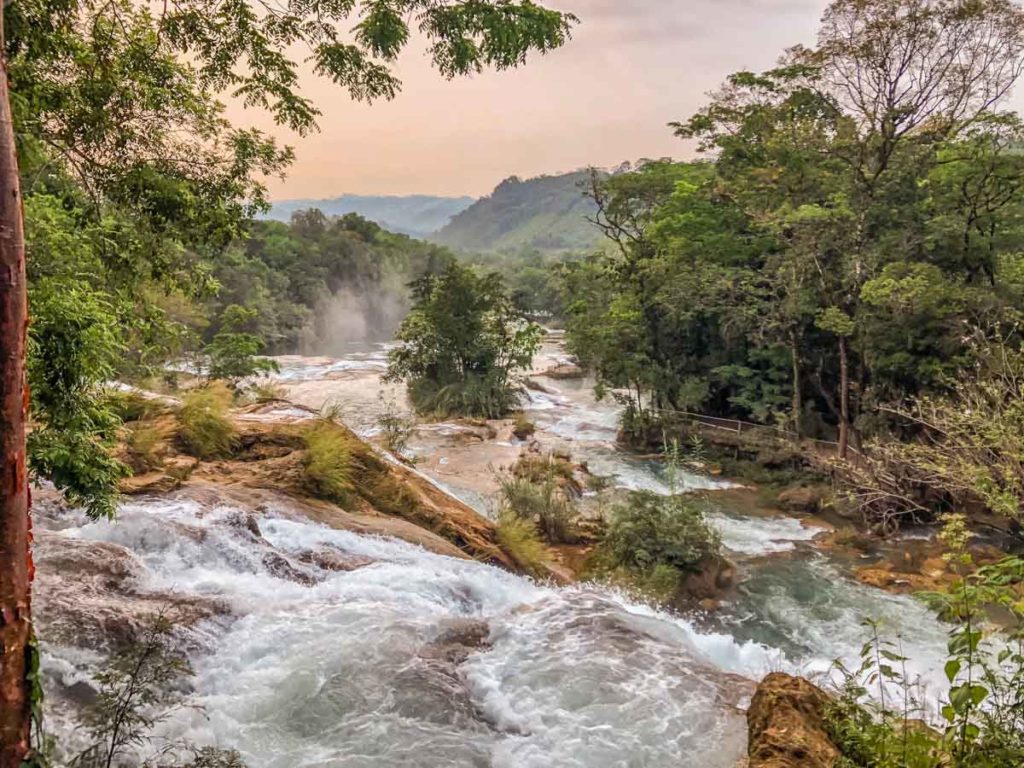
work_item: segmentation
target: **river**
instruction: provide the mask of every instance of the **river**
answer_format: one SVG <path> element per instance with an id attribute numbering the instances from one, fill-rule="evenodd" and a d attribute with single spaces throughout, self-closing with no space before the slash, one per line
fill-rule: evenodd
<path id="1" fill-rule="evenodd" d="M 685 488 L 707 491 L 712 519 L 744 577 L 735 597 L 712 615 L 671 616 L 613 591 L 592 585 L 560 587 L 539 584 L 488 565 L 432 554 L 405 542 L 329 529 L 269 507 L 260 509 L 259 540 L 238 535 L 239 504 L 220 499 L 141 500 L 123 505 L 117 523 L 72 518 L 46 528 L 45 535 L 70 543 L 118 544 L 133 555 L 132 588 L 137 594 L 169 594 L 224 603 L 230 610 L 197 622 L 187 630 L 195 674 L 187 704 L 158 727 L 157 742 L 181 739 L 239 750 L 251 768 L 417 766 L 717 768 L 737 766 L 745 753 L 746 726 L 742 710 L 758 677 L 773 670 L 822 675 L 836 658 L 853 664 L 867 635 L 862 619 L 875 618 L 911 659 L 910 672 L 934 688 L 941 685 L 946 632 L 917 601 L 860 585 L 811 540 L 820 530 L 794 517 L 739 508 L 729 503 L 728 481 L 687 473 L 679 482 Z M 526 408 L 544 447 L 562 447 L 619 486 L 668 492 L 660 464 L 631 457 L 613 447 L 617 405 L 595 400 L 586 381 L 538 379 L 544 391 L 531 391 Z M 385 347 L 357 348 L 341 359 L 283 357 L 277 380 L 296 402 L 313 407 L 341 401 L 354 428 L 371 435 L 382 398 L 400 398 L 399 390 L 380 385 Z M 491 514 L 494 470 L 513 461 L 521 446 L 500 431 L 493 439 L 466 441 L 457 424 L 422 429 L 410 446 L 422 471 L 484 513 Z M 66 686 L 89 681 L 98 657 L 68 643 L 46 645 L 48 678 Z M 325 548 L 366 564 L 349 572 L 312 565 L 303 553 Z M 445 654 L 446 637 L 478 625 L 485 639 L 462 654 Z M 266 563 L 268 550 L 308 576 L 308 584 L 284 578 Z M 548 342 L 537 367 L 560 361 L 558 339 Z"/>

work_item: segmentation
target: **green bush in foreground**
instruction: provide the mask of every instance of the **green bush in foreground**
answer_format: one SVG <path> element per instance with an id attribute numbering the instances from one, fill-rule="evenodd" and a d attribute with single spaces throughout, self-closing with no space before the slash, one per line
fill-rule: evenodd
<path id="1" fill-rule="evenodd" d="M 237 432 L 228 414 L 232 399 L 232 393 L 222 384 L 214 383 L 209 386 L 194 390 L 184 396 L 183 403 L 177 414 L 179 427 L 178 438 L 185 450 L 192 455 L 203 460 L 222 458 L 229 456 L 237 443 Z"/>
<path id="2" fill-rule="evenodd" d="M 840 768 L 1018 768 L 1024 764 L 1024 603 L 1020 596 L 1024 581 L 1024 559 L 1013 557 L 975 570 L 965 546 L 969 535 L 962 516 L 949 516 L 942 537 L 951 550 L 949 560 L 965 574 L 946 592 L 923 595 L 943 619 L 952 622 L 944 671 L 950 685 L 948 696 L 936 703 L 945 725 L 934 729 L 921 722 L 925 709 L 915 680 L 909 678 L 902 649 L 883 638 L 877 625 L 868 621 L 873 636 L 862 650 L 860 667 L 852 671 L 836 663 L 846 680 L 826 720 L 833 739 L 844 755 Z M 1002 617 L 999 632 L 992 632 L 986 623 L 987 612 L 998 607 Z"/>

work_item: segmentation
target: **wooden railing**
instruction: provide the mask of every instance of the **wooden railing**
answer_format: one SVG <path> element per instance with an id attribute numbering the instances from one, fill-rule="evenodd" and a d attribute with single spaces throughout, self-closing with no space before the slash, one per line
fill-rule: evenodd
<path id="1" fill-rule="evenodd" d="M 651 409 L 657 413 L 674 415 L 709 428 L 721 430 L 740 435 L 747 433 L 769 434 L 785 441 L 789 444 L 812 448 L 820 455 L 837 458 L 839 454 L 839 442 L 803 437 L 793 430 L 782 427 L 755 423 L 736 419 L 726 418 L 670 409 Z M 858 464 L 866 459 L 861 450 L 852 445 L 847 445 L 847 460 Z"/>

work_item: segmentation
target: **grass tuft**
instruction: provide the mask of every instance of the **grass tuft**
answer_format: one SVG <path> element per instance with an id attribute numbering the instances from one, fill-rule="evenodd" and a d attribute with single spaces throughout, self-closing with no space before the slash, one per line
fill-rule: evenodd
<path id="1" fill-rule="evenodd" d="M 183 397 L 183 404 L 178 412 L 178 439 L 186 452 L 202 460 L 225 458 L 231 454 L 237 443 L 237 432 L 228 415 L 233 398 L 229 389 L 221 383 L 216 383 L 191 391 Z"/>
<path id="2" fill-rule="evenodd" d="M 355 494 L 355 487 L 353 482 L 354 468 L 352 451 L 346 434 L 330 421 L 324 418 L 308 429 L 305 435 L 306 453 L 303 464 L 304 479 L 309 490 L 314 496 L 342 505 L 350 504 Z"/>
<path id="3" fill-rule="evenodd" d="M 519 516 L 511 510 L 504 510 L 499 517 L 496 532 L 499 545 L 525 573 L 535 576 L 543 576 L 546 570 L 545 566 L 548 560 L 546 548 L 539 537 L 534 523 Z"/>

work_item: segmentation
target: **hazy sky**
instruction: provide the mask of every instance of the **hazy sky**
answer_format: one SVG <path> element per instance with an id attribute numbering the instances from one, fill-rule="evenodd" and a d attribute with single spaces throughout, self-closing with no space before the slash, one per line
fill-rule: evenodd
<path id="1" fill-rule="evenodd" d="M 545 0 L 549 6 L 574 12 L 582 20 L 564 49 L 530 59 L 522 69 L 447 81 L 432 70 L 420 44 L 410 47 L 397 66 L 405 87 L 395 100 L 367 105 L 350 102 L 345 92 L 308 74 L 302 86 L 322 110 L 321 132 L 302 138 L 276 127 L 259 113 L 232 109 L 234 119 L 268 129 L 296 148 L 297 158 L 285 181 L 271 181 L 271 198 L 326 197 L 343 193 L 483 195 L 508 175 L 530 176 L 570 170 L 588 165 L 609 166 L 643 157 L 688 156 L 687 145 L 673 137 L 667 122 L 688 117 L 732 70 L 768 68 L 788 45 L 812 42 L 825 0 Z"/>

